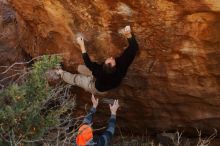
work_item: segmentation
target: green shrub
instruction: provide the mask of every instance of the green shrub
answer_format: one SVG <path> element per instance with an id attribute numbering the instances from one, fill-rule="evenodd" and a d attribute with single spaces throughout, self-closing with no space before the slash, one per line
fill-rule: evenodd
<path id="1" fill-rule="evenodd" d="M 42 111 L 46 102 L 47 102 L 50 94 L 52 94 L 52 88 L 50 88 L 47 82 L 45 74 L 47 70 L 51 69 L 59 65 L 61 58 L 57 56 L 44 56 L 39 60 L 34 63 L 32 68 L 25 80 L 18 84 L 14 83 L 4 89 L 0 93 L 0 145 L 6 145 L 6 142 L 11 145 L 15 145 L 19 144 L 19 141 L 24 140 L 31 140 L 38 139 L 42 138 L 42 137 L 49 127 L 56 125 L 59 121 L 59 117 L 60 113 L 59 110 L 55 112 L 48 112 L 47 114 L 43 114 Z"/>

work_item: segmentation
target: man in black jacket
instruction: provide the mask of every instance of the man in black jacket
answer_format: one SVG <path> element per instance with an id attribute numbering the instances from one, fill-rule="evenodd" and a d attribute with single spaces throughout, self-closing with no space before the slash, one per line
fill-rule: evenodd
<path id="1" fill-rule="evenodd" d="M 122 80 L 125 76 L 128 68 L 134 59 L 136 55 L 139 48 L 136 40 L 134 36 L 131 32 L 131 30 L 130 26 L 127 26 L 123 29 L 122 29 L 121 33 L 127 38 L 129 45 L 125 50 L 120 57 L 115 58 L 111 57 L 106 59 L 103 63 L 99 64 L 91 61 L 89 56 L 85 48 L 84 41 L 82 37 L 78 37 L 77 39 L 77 43 L 78 43 L 82 52 L 82 56 L 85 64 L 88 69 L 92 72 L 91 76 L 80 74 L 72 74 L 61 69 L 58 70 L 57 73 L 60 74 L 62 79 L 66 82 L 70 84 L 78 86 L 93 94 L 102 94 L 106 93 L 106 91 L 116 88 L 120 84 Z"/>

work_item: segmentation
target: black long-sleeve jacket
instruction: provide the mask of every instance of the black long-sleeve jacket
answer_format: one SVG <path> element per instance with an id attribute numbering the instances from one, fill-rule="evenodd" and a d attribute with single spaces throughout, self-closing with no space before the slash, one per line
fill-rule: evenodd
<path id="1" fill-rule="evenodd" d="M 82 54 L 85 65 L 91 70 L 93 75 L 96 79 L 95 85 L 97 90 L 101 92 L 104 92 L 114 88 L 118 86 L 121 82 L 123 78 L 126 74 L 128 68 L 134 59 L 136 55 L 139 48 L 136 40 L 134 36 L 131 36 L 133 37 L 127 39 L 129 44 L 129 45 L 122 54 L 121 56 L 116 58 L 116 71 L 110 74 L 106 73 L 103 69 L 103 66 L 104 62 L 100 64 L 91 61 L 89 56 L 86 52 Z"/>

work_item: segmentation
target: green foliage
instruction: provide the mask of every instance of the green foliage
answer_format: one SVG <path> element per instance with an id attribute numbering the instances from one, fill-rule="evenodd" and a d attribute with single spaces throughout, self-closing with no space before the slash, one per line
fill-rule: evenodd
<path id="1" fill-rule="evenodd" d="M 44 56 L 34 64 L 33 67 L 25 81 L 20 84 L 12 84 L 2 91 L 0 93 L 0 132 L 8 136 L 13 131 L 16 139 L 22 138 L 28 140 L 36 139 L 42 137 L 48 127 L 55 125 L 58 122 L 59 112 L 51 112 L 46 115 L 41 113 L 44 105 L 52 91 L 52 90 L 48 85 L 45 74 L 47 70 L 51 69 L 59 65 L 61 58 L 57 56 Z M 0 135 L 0 145 L 4 141 Z"/>

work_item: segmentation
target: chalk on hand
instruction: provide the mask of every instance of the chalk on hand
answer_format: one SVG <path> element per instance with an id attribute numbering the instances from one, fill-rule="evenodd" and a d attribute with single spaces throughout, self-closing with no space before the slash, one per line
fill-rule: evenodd
<path id="1" fill-rule="evenodd" d="M 83 34 L 81 33 L 77 33 L 76 36 L 76 41 L 78 38 L 82 38 L 82 39 L 87 41 L 87 40 Z"/>

